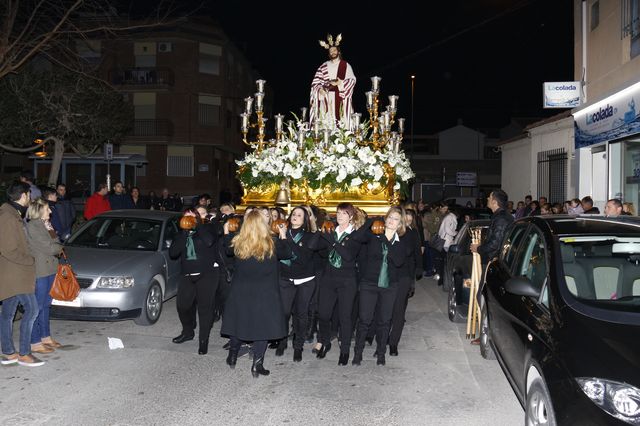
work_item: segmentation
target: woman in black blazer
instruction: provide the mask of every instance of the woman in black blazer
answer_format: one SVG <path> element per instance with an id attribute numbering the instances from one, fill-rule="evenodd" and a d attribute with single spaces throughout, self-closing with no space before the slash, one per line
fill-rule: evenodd
<path id="1" fill-rule="evenodd" d="M 403 265 L 408 254 L 406 244 L 399 238 L 405 234 L 405 222 L 403 210 L 398 207 L 391 207 L 386 214 L 384 232 L 379 235 L 374 234 L 369 227 L 370 219 L 364 227 L 366 231 L 353 236 L 355 240 L 364 243 L 362 250 L 366 250 L 366 261 L 362 266 L 360 273 L 359 300 L 359 319 L 352 365 L 360 365 L 362 358 L 362 354 L 368 330 L 370 326 L 376 327 L 376 336 L 377 348 L 376 352 L 378 365 L 385 365 L 385 356 L 392 314 L 399 282 L 399 270 Z M 376 324 L 372 325 L 375 313 L 378 318 Z"/>

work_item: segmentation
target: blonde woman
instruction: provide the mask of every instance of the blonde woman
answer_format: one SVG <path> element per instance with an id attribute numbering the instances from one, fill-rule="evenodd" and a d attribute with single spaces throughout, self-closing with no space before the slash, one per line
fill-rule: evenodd
<path id="1" fill-rule="evenodd" d="M 631 202 L 624 202 L 623 205 L 623 212 L 625 215 L 629 215 L 634 216 L 636 215 L 634 204 Z"/>
<path id="2" fill-rule="evenodd" d="M 225 307 L 220 334 L 231 337 L 229 353 L 226 363 L 232 368 L 236 366 L 238 354 L 242 341 L 252 341 L 254 357 L 251 371 L 254 378 L 264 375 L 269 375 L 270 371 L 264 368 L 263 364 L 268 340 L 280 340 L 288 334 L 279 287 L 279 260 L 292 258 L 292 251 L 287 242 L 287 228 L 281 225 L 276 240 L 272 236 L 270 228 L 259 210 L 254 210 L 245 215 L 243 224 L 238 234 L 233 237 L 229 232 L 228 222 L 224 224 L 225 242 L 228 254 L 235 256 L 235 266 L 230 292 Z"/>
<path id="3" fill-rule="evenodd" d="M 47 201 L 40 198 L 31 202 L 27 210 L 27 217 L 29 221 L 26 227 L 29 247 L 35 260 L 36 273 L 35 294 L 38 306 L 38 315 L 33 326 L 31 336 L 31 352 L 42 354 L 50 353 L 62 346 L 51 337 L 49 317 L 52 299 L 49 294 L 57 272 L 58 258 L 62 250 L 62 246 L 59 242 L 57 235 L 50 222 L 51 211 Z"/>

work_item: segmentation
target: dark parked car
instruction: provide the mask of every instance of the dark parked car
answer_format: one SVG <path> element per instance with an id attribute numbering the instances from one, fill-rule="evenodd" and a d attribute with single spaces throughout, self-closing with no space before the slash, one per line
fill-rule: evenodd
<path id="1" fill-rule="evenodd" d="M 471 278 L 472 262 L 472 255 L 470 251 L 470 247 L 471 239 L 469 229 L 479 227 L 483 230 L 482 234 L 483 238 L 486 230 L 490 224 L 490 220 L 481 219 L 483 220 L 474 220 L 464 224 L 454 240 L 454 244 L 450 246 L 445 258 L 443 285 L 443 290 L 448 292 L 448 315 L 450 320 L 454 322 L 461 322 L 466 321 L 468 308 L 469 288 L 463 285 L 465 279 Z"/>
<path id="2" fill-rule="evenodd" d="M 640 424 L 640 220 L 636 218 L 612 218 L 581 216 L 539 216 L 525 218 L 514 223 L 506 235 L 500 255 L 489 264 L 483 295 L 481 329 L 481 351 L 486 356 L 495 355 L 525 410 L 527 424 L 569 425 Z"/>

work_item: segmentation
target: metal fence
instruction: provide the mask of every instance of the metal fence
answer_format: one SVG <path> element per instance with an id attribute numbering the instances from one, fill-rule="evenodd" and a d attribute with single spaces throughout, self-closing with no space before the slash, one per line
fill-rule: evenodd
<path id="1" fill-rule="evenodd" d="M 566 200 L 567 194 L 567 163 L 568 155 L 564 148 L 549 150 L 538 153 L 537 164 L 537 197 L 546 196 L 549 203 L 562 203 Z"/>

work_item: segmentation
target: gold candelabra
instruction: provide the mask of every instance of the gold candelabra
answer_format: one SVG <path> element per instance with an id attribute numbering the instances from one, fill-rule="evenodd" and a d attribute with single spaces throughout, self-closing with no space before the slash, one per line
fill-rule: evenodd
<path id="1" fill-rule="evenodd" d="M 266 118 L 264 118 L 264 86 L 266 82 L 265 80 L 257 80 L 256 83 L 257 87 L 257 91 L 253 97 L 248 97 L 244 99 L 245 103 L 245 111 L 240 115 L 242 120 L 241 125 L 241 131 L 243 135 L 243 141 L 247 146 L 257 145 L 257 150 L 262 151 L 264 144 Z M 256 141 L 250 142 L 248 140 L 249 129 L 257 129 Z M 254 97 L 255 99 L 255 105 L 256 121 L 251 123 L 251 118 L 254 107 Z"/>

